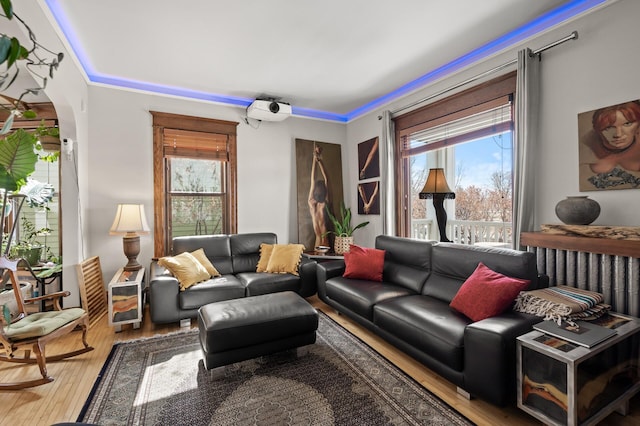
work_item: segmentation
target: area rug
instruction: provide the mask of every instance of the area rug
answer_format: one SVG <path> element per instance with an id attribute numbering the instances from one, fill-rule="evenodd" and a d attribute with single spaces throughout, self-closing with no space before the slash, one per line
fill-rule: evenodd
<path id="1" fill-rule="evenodd" d="M 299 357 L 294 350 L 230 365 L 214 378 L 204 367 L 196 330 L 122 343 L 115 345 L 77 421 L 103 425 L 369 425 L 469 425 L 473 424 L 324 314 L 320 313 L 317 343 L 307 346 L 308 352 Z"/>

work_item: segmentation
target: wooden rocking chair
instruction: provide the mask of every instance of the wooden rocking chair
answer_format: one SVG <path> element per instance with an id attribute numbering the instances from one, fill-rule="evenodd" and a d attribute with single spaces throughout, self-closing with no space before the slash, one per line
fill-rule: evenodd
<path id="1" fill-rule="evenodd" d="M 52 382 L 54 379 L 48 375 L 46 365 L 47 361 L 57 361 L 88 352 L 94 349 L 86 342 L 86 335 L 89 324 L 89 316 L 82 308 L 61 309 L 60 299 L 71 294 L 67 290 L 24 300 L 16 275 L 18 260 L 10 260 L 5 257 L 0 257 L 0 269 L 3 275 L 8 274 L 13 288 L 18 308 L 18 315 L 7 325 L 4 319 L 4 315 L 0 315 L 0 361 L 30 364 L 38 364 L 42 378 L 11 383 L 0 383 L 0 390 L 14 390 L 32 387 Z M 78 326 L 82 328 L 82 342 L 85 348 L 62 354 L 50 356 L 45 356 L 45 347 L 47 343 L 71 332 Z M 46 312 L 27 313 L 25 303 L 37 302 L 52 298 L 55 310 Z M 16 351 L 25 350 L 24 357 L 16 357 Z M 35 357 L 30 356 L 33 349 Z"/>

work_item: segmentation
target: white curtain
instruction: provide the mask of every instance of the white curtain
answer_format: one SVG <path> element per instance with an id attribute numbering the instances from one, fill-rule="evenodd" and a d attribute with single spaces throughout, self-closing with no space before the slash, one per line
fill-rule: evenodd
<path id="1" fill-rule="evenodd" d="M 538 142 L 539 82 L 539 70 L 540 54 L 534 55 L 530 49 L 523 49 L 518 52 L 517 71 L 517 82 L 515 102 L 515 131 L 513 167 L 513 237 L 513 248 L 521 250 L 520 239 L 520 233 L 534 230 L 535 189 L 536 151 L 535 147 Z"/>
<path id="2" fill-rule="evenodd" d="M 383 234 L 388 235 L 395 235 L 396 227 L 395 201 L 394 197 L 395 193 L 394 166 L 395 168 L 395 147 L 394 124 L 391 118 L 391 112 L 387 110 L 383 112 L 381 119 L 382 123 L 382 137 L 380 155 L 382 167 L 381 168 L 381 176 L 382 182 L 380 195 L 383 224 Z"/>

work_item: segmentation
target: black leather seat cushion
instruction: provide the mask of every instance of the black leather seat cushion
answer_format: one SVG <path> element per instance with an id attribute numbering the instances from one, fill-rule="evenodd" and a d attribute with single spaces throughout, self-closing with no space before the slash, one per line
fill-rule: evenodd
<path id="1" fill-rule="evenodd" d="M 245 286 L 233 275 L 223 275 L 225 276 L 213 278 L 209 280 L 195 285 L 184 291 L 181 291 L 178 296 L 181 309 L 196 309 L 205 304 L 233 299 L 241 298 L 245 296 Z"/>
<path id="2" fill-rule="evenodd" d="M 472 322 L 468 318 L 450 309 L 448 305 L 438 300 L 425 296 L 418 295 L 389 300 L 376 305 L 374 309 L 374 316 L 373 321 L 376 326 L 392 334 L 416 348 L 428 354 L 442 363 L 457 371 L 462 371 L 464 367 L 464 334 L 466 326 Z"/>
<path id="3" fill-rule="evenodd" d="M 326 281 L 326 296 L 351 310 L 361 316 L 373 321 L 373 306 L 376 304 L 388 299 L 416 294 L 409 289 L 403 287 L 382 282 L 375 282 L 366 280 L 352 279 L 340 277 L 336 277 Z"/>
<path id="4" fill-rule="evenodd" d="M 298 291 L 300 287 L 300 277 L 290 274 L 282 274 L 250 272 L 244 272 L 235 275 L 246 289 L 245 296 L 252 296 L 285 291 Z"/>
<path id="5" fill-rule="evenodd" d="M 232 300 L 205 305 L 199 309 L 198 318 L 201 345 L 205 353 L 215 353 L 253 346 L 268 342 L 277 341 L 293 336 L 315 333 L 318 326 L 318 315 L 315 309 L 299 295 L 293 292 L 277 293 Z"/>

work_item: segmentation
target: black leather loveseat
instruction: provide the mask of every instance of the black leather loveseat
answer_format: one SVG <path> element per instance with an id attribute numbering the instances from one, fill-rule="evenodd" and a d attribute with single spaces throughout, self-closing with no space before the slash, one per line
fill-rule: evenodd
<path id="1" fill-rule="evenodd" d="M 155 323 L 168 323 L 181 321 L 197 317 L 198 310 L 201 306 L 214 302 L 264 294 L 286 291 L 293 291 L 304 297 L 308 297 L 316 293 L 316 262 L 303 256 L 296 275 L 288 273 L 278 273 L 256 272 L 258 262 L 260 258 L 260 247 L 262 243 L 277 244 L 277 236 L 272 233 L 246 233 L 227 235 L 209 235 L 178 237 L 173 239 L 173 254 L 196 251 L 202 247 L 206 256 L 222 276 L 210 279 L 181 291 L 178 281 L 168 270 L 158 264 L 157 259 L 151 262 L 148 292 L 151 320 Z"/>
<path id="2" fill-rule="evenodd" d="M 456 385 L 460 393 L 478 397 L 498 405 L 505 405 L 516 400 L 516 337 L 530 330 L 533 324 L 542 320 L 537 317 L 508 310 L 501 314 L 475 322 L 448 306 L 461 286 L 481 262 L 493 270 L 507 276 L 530 280 L 529 289 L 548 286 L 548 277 L 538 274 L 535 255 L 529 252 L 445 243 L 436 243 L 389 236 L 377 236 L 375 245 L 377 249 L 385 250 L 382 282 L 344 278 L 345 264 L 341 260 L 318 264 L 318 295 L 324 302 L 363 325 L 424 364 Z"/>

